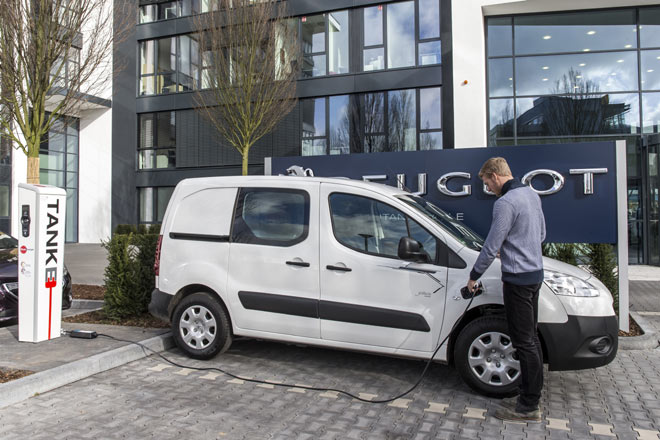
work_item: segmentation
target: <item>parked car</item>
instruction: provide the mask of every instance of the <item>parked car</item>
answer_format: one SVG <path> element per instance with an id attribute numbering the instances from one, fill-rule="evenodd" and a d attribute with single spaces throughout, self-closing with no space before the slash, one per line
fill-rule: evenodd
<path id="1" fill-rule="evenodd" d="M 0 323 L 12 320 L 18 318 L 18 239 L 0 231 Z M 67 268 L 64 265 L 64 282 L 62 290 L 62 309 L 70 309 L 72 302 L 72 280 Z"/>
<path id="2" fill-rule="evenodd" d="M 520 364 L 510 339 L 504 314 L 500 263 L 497 259 L 482 276 L 483 294 L 474 298 L 469 310 L 463 313 L 468 303 L 461 293 L 484 240 L 469 228 L 423 198 L 382 184 L 343 179 L 285 176 L 250 176 L 187 179 L 178 184 L 166 210 L 156 255 L 156 285 L 149 308 L 153 315 L 171 322 L 176 344 L 192 358 L 208 359 L 227 349 L 235 335 L 429 360 L 440 342 L 448 336 L 448 342 L 437 353 L 433 360 L 454 365 L 467 383 L 482 393 L 499 396 L 512 393 L 521 381 Z M 579 268 L 548 258 L 544 260 L 545 278 L 539 297 L 539 332 L 545 359 L 551 370 L 568 370 L 598 367 L 609 363 L 617 353 L 617 323 L 611 294 L 601 282 Z"/>

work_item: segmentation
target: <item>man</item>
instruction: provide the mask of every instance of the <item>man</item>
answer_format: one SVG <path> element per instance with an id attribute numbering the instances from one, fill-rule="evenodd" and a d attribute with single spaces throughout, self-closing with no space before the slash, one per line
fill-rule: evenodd
<path id="1" fill-rule="evenodd" d="M 503 420 L 541 422 L 539 403 L 543 382 L 543 363 L 542 350 L 537 332 L 538 306 L 539 289 L 543 281 L 542 242 L 545 238 L 545 223 L 540 198 L 532 189 L 513 178 L 505 158 L 495 157 L 485 162 L 478 174 L 488 188 L 498 196 L 494 205 L 491 227 L 481 252 L 471 271 L 468 287 L 472 292 L 478 280 L 499 253 L 501 261 L 504 307 L 512 344 L 517 351 L 521 369 L 521 384 L 519 398 L 505 399 L 502 403 L 503 409 L 498 410 L 495 416 Z"/>

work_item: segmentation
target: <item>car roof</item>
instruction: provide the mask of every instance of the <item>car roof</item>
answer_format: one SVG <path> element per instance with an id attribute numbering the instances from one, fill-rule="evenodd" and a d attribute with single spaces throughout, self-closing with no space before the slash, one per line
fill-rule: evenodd
<path id="1" fill-rule="evenodd" d="M 229 187 L 252 186 L 261 185 L 265 186 L 274 185 L 274 186 L 287 185 L 297 181 L 324 183 L 328 183 L 366 189 L 388 196 L 411 194 L 392 186 L 373 182 L 351 179 L 340 177 L 323 177 L 291 176 L 279 175 L 277 176 L 228 176 L 214 177 L 192 178 L 182 180 L 179 185 L 184 186 L 207 187 Z"/>

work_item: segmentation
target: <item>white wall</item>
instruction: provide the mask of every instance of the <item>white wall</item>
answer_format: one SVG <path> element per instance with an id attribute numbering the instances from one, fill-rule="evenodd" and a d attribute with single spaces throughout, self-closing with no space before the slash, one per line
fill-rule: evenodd
<path id="1" fill-rule="evenodd" d="M 639 6 L 657 4 L 659 0 L 639 0 L 635 1 L 623 0 L 520 0 L 516 1 L 498 0 L 452 0 L 452 46 L 454 89 L 454 128 L 456 148 L 475 147 L 485 147 L 487 143 L 487 135 L 488 125 L 486 108 L 487 104 L 486 72 L 487 68 L 485 49 L 485 16 L 492 15 L 529 13 L 615 7 Z M 468 84 L 462 84 L 466 79 Z"/>
<path id="2" fill-rule="evenodd" d="M 110 237 L 111 231 L 112 140 L 111 132 L 112 112 L 110 108 L 98 110 L 86 110 L 81 113 L 79 147 L 79 211 L 78 222 L 80 243 L 97 243 Z"/>

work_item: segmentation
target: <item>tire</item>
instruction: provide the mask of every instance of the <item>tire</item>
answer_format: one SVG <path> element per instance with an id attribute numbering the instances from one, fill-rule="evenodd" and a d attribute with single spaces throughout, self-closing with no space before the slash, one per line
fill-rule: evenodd
<path id="1" fill-rule="evenodd" d="M 228 313 L 222 305 L 208 293 L 200 292 L 185 297 L 177 306 L 172 317 L 172 331 L 176 345 L 191 358 L 207 360 L 227 350 L 232 342 L 232 338 Z"/>
<path id="2" fill-rule="evenodd" d="M 482 394 L 493 397 L 505 397 L 517 394 L 521 378 L 520 367 L 515 350 L 508 335 L 508 326 L 504 317 L 494 316 L 482 316 L 469 323 L 460 333 L 456 341 L 454 349 L 454 361 L 456 368 L 464 381 L 473 389 Z"/>

